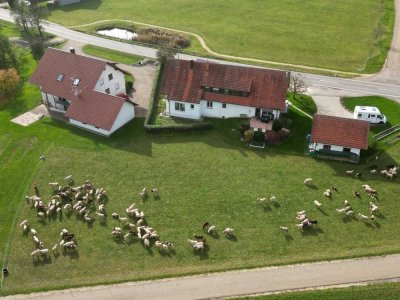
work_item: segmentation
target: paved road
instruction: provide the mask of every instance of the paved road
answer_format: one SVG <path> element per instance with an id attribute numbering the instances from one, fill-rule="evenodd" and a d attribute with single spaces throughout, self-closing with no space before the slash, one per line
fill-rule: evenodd
<path id="1" fill-rule="evenodd" d="M 367 80 L 363 80 L 345 79 L 333 77 L 307 74 L 303 74 L 312 86 L 342 90 L 362 93 L 368 95 L 379 95 L 391 98 L 400 101 L 400 85 L 390 85 L 382 83 L 371 82 Z M 44 26 L 47 32 L 51 33 L 64 38 L 94 45 L 138 55 L 145 56 L 152 58 L 156 58 L 156 49 L 139 46 L 115 41 L 74 31 L 53 23 L 49 22 Z M 0 19 L 8 20 L 12 22 L 13 20 L 8 10 L 0 9 Z M 199 57 L 190 56 L 190 55 L 179 54 L 179 58 L 184 59 L 199 59 Z M 230 64 L 244 65 L 241 64 L 212 59 L 211 61 Z"/>
<path id="2" fill-rule="evenodd" d="M 367 282 L 400 281 L 400 255 L 390 255 L 390 256 L 337 261 L 266 268 L 219 273 L 169 279 L 121 284 L 109 286 L 100 286 L 49 292 L 7 297 L 3 300 L 28 299 L 32 300 L 47 299 L 65 300 L 70 299 L 80 300 L 93 299 L 99 300 L 112 299 L 146 299 L 179 300 L 220 298 L 254 294 L 260 294 L 308 288 L 362 284 Z"/>

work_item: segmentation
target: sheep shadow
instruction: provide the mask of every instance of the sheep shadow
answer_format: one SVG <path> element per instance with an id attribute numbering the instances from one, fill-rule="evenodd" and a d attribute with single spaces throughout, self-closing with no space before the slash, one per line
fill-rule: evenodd
<path id="1" fill-rule="evenodd" d="M 321 228 L 317 227 L 310 227 L 312 228 L 308 228 L 301 230 L 302 237 L 303 236 L 316 236 L 320 234 L 323 234 L 324 232 Z"/>
<path id="2" fill-rule="evenodd" d="M 374 213 L 374 216 L 380 219 L 386 219 L 386 217 L 380 212 L 376 212 L 378 213 Z"/>
<path id="3" fill-rule="evenodd" d="M 316 209 L 324 215 L 327 216 L 329 216 L 329 214 L 325 212 L 325 210 L 321 208 L 318 208 Z"/>
<path id="4" fill-rule="evenodd" d="M 318 188 L 316 185 L 312 184 L 313 185 L 308 185 L 305 187 L 312 189 L 317 190 Z"/>
<path id="5" fill-rule="evenodd" d="M 57 251 L 58 252 L 53 252 L 54 258 L 57 259 L 61 254 Z"/>
<path id="6" fill-rule="evenodd" d="M 365 226 L 369 228 L 376 229 L 375 225 L 374 227 L 370 222 L 361 221 Z"/>
<path id="7" fill-rule="evenodd" d="M 29 229 L 27 230 L 22 232 L 23 237 L 28 237 L 30 230 Z"/>
<path id="8" fill-rule="evenodd" d="M 161 199 L 160 195 L 156 194 L 153 195 L 153 200 L 161 200 Z"/>
<path id="9" fill-rule="evenodd" d="M 274 202 L 273 205 L 275 208 L 280 208 L 281 206 L 278 202 Z"/>
<path id="10" fill-rule="evenodd" d="M 45 220 L 47 219 L 39 219 L 38 222 L 39 223 L 44 226 L 45 226 L 49 223 Z"/>
<path id="11" fill-rule="evenodd" d="M 285 235 L 285 240 L 289 242 L 294 240 L 293 236 L 288 233 L 286 234 Z"/>
<path id="12" fill-rule="evenodd" d="M 146 247 L 144 244 L 143 246 L 147 252 L 150 256 L 154 256 L 154 252 L 151 247 Z"/>
<path id="13" fill-rule="evenodd" d="M 98 224 L 99 222 L 99 226 L 106 227 L 108 227 L 108 223 L 106 219 L 103 221 L 99 221 Z"/>
<path id="14" fill-rule="evenodd" d="M 40 259 L 33 259 L 32 262 L 33 266 L 36 267 L 40 266 L 44 266 L 48 264 L 51 264 L 52 263 L 52 259 L 50 255 L 47 255 L 47 256 Z"/>
<path id="15" fill-rule="evenodd" d="M 58 214 L 58 221 L 61 222 L 62 222 L 64 217 L 63 218 L 63 213 L 59 213 L 61 214 Z"/>
<path id="16" fill-rule="evenodd" d="M 88 229 L 92 229 L 93 227 L 93 223 L 95 222 L 91 221 L 93 222 L 86 222 Z"/>
<path id="17" fill-rule="evenodd" d="M 209 233 L 207 233 L 208 236 L 213 238 L 214 239 L 220 239 L 220 235 L 216 232 L 215 232 L 211 234 Z"/>
<path id="18" fill-rule="evenodd" d="M 63 254 L 64 257 L 69 256 L 70 259 L 79 259 L 79 254 L 77 250 L 70 250 L 64 249 L 62 254 Z"/>
<path id="19" fill-rule="evenodd" d="M 236 236 L 234 235 L 229 235 L 225 236 L 226 239 L 233 242 L 238 242 L 238 240 Z"/>
<path id="20" fill-rule="evenodd" d="M 198 256 L 200 259 L 201 260 L 205 260 L 209 258 L 209 254 L 208 254 L 210 247 L 206 245 L 204 249 L 202 250 L 196 250 L 194 249 L 193 251 L 194 255 Z"/>
<path id="21" fill-rule="evenodd" d="M 162 249 L 158 249 L 159 254 L 164 257 L 167 257 L 171 258 L 176 255 L 176 251 L 173 249 L 168 250 L 170 251 L 166 251 Z"/>
<path id="22" fill-rule="evenodd" d="M 347 223 L 358 220 L 353 216 L 343 216 L 342 218 L 342 222 L 345 223 Z"/>
<path id="23" fill-rule="evenodd" d="M 263 208 L 263 212 L 268 212 L 272 211 L 272 208 L 268 205 L 263 205 L 262 208 Z"/>
<path id="24" fill-rule="evenodd" d="M 374 223 L 372 224 L 374 224 L 376 229 L 380 229 L 381 226 L 378 222 L 374 221 Z"/>
<path id="25" fill-rule="evenodd" d="M 118 244 L 123 244 L 124 242 L 124 240 L 122 236 L 114 236 L 114 242 Z"/>

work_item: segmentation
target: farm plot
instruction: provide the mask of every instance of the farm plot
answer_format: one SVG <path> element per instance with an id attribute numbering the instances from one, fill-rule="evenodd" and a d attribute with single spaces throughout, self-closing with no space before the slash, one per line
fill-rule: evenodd
<path id="1" fill-rule="evenodd" d="M 3 293 L 12 293 L 162 277 L 230 269 L 389 253 L 400 251 L 398 227 L 400 223 L 397 193 L 398 179 L 390 181 L 377 174 L 370 175 L 366 166 L 355 167 L 365 174 L 359 179 L 345 174 L 349 166 L 341 163 L 315 161 L 308 157 L 249 151 L 242 148 L 234 148 L 224 142 L 216 131 L 195 136 L 137 136 L 130 143 L 114 140 L 113 147 L 104 146 L 96 150 L 85 143 L 78 145 L 55 145 L 32 180 L 22 182 L 27 188 L 37 182 L 44 199 L 49 199 L 52 190 L 47 182 L 60 181 L 71 173 L 78 184 L 88 179 L 106 189 L 109 199 L 106 205 L 108 219 L 102 226 L 97 218 L 90 226 L 74 214 L 39 222 L 29 205 L 23 205 L 17 223 L 27 218 L 48 249 L 58 241 L 61 229 L 65 228 L 76 235 L 78 246 L 76 254 L 62 253 L 47 260 L 33 261 L 30 254 L 35 248 L 32 237 L 23 235 L 17 224 L 7 261 L 11 275 L 4 280 Z M 145 212 L 146 220 L 150 226 L 156 229 L 161 239 L 175 243 L 174 251 L 169 255 L 161 253 L 154 247 L 146 248 L 138 240 L 131 243 L 113 239 L 110 232 L 121 223 L 110 216 L 112 212 L 122 213 L 133 202 Z M 348 199 L 355 212 L 370 215 L 369 206 L 371 199 L 360 187 L 366 182 L 379 192 L 378 206 L 381 212 L 374 221 L 363 222 L 355 218 L 345 217 L 335 211 Z M 309 217 L 318 221 L 318 226 L 313 229 L 301 231 L 296 228 L 296 211 L 306 210 Z M 210 249 L 197 254 L 186 241 L 195 234 L 204 234 Z M 161 198 L 155 199 L 151 196 L 144 202 L 139 194 L 143 187 L 154 187 L 159 189 Z M 205 221 L 217 226 L 217 235 L 209 236 L 201 230 Z M 256 203 L 256 197 L 268 197 L 274 195 L 278 201 L 263 206 Z M 393 147 L 392 157 L 381 157 L 380 166 L 398 159 L 398 147 Z M 227 226 L 235 229 L 236 240 L 226 239 L 221 232 Z M 322 195 L 333 183 L 338 189 L 330 199 Z M 303 180 L 307 177 L 314 177 L 315 188 L 304 187 Z M 282 233 L 278 226 L 289 226 L 289 235 Z M 318 210 L 313 202 L 317 198 L 323 205 Z M 361 199 L 354 197 L 353 191 L 361 192 Z"/>

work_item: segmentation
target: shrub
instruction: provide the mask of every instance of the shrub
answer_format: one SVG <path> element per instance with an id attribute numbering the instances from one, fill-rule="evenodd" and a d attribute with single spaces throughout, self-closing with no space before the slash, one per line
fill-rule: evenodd
<path id="1" fill-rule="evenodd" d="M 126 84 L 126 93 L 129 94 L 132 92 L 133 88 L 133 82 L 131 81 L 127 81 Z"/>
<path id="2" fill-rule="evenodd" d="M 20 78 L 15 68 L 9 68 L 11 69 L 0 70 L 0 96 L 8 96 L 9 95 L 15 92 L 16 89 L 20 80 Z M 3 97 L 0 97 L 0 101 L 3 98 Z M 4 97 L 4 100 L 6 98 L 8 97 Z"/>
<path id="3" fill-rule="evenodd" d="M 278 139 L 278 137 L 277 132 L 276 132 L 272 130 L 266 132 L 266 142 L 269 144 L 273 144 L 277 143 Z"/>
<path id="4" fill-rule="evenodd" d="M 258 132 L 258 131 L 254 133 L 253 141 L 261 143 L 264 143 L 266 139 L 266 136 L 264 132 Z"/>
<path id="5" fill-rule="evenodd" d="M 190 41 L 187 37 L 183 36 L 173 33 L 162 31 L 156 28 L 142 28 L 137 31 L 138 36 L 137 36 L 136 40 L 140 42 L 151 44 L 178 49 L 186 48 L 190 46 Z"/>
<path id="6" fill-rule="evenodd" d="M 244 141 L 250 143 L 254 136 L 254 131 L 250 129 L 249 129 L 245 131 L 244 134 Z"/>
<path id="7" fill-rule="evenodd" d="M 282 129 L 277 132 L 277 138 L 279 142 L 281 142 L 285 141 L 289 138 L 290 134 L 290 130 L 285 128 Z"/>
<path id="8" fill-rule="evenodd" d="M 273 131 L 277 132 L 282 129 L 284 124 L 283 123 L 281 118 L 277 118 L 279 119 L 276 119 L 273 121 L 272 128 Z"/>
<path id="9" fill-rule="evenodd" d="M 249 129 L 250 129 L 250 125 L 248 121 L 244 121 L 240 123 L 240 125 L 239 129 L 241 138 L 244 138 L 244 132 Z"/>

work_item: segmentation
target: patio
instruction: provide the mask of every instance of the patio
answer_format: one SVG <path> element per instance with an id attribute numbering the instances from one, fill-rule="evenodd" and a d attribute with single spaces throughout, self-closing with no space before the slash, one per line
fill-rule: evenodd
<path id="1" fill-rule="evenodd" d="M 268 123 L 261 122 L 261 121 L 254 117 L 253 116 L 250 120 L 250 128 L 251 128 L 255 131 L 260 131 L 265 132 L 268 130 L 272 130 L 272 121 L 271 121 Z"/>

